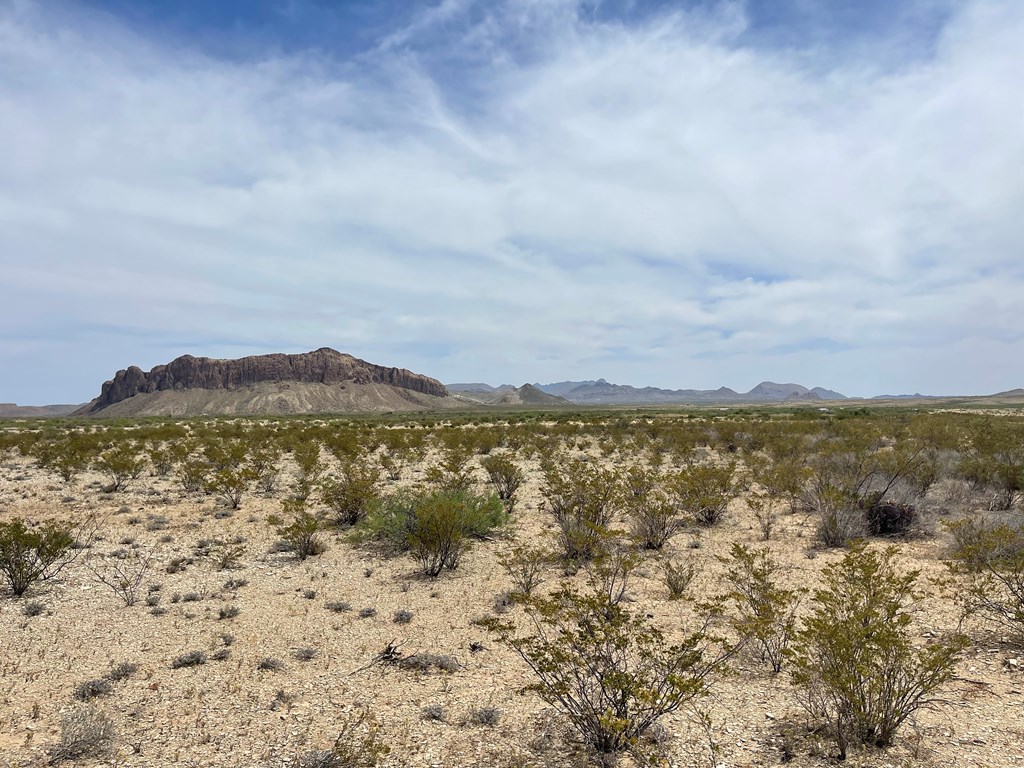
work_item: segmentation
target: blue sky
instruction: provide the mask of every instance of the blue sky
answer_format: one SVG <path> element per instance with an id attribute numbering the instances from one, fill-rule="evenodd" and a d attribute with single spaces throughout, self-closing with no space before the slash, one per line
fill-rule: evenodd
<path id="1" fill-rule="evenodd" d="M 551 0 L 335 1 L 0 0 L 0 257 L 5 299 L 0 305 L 0 402 L 84 402 L 120 367 L 157 365 L 183 353 L 226 357 L 331 346 L 374 362 L 402 366 L 448 381 L 512 382 L 599 378 L 638 385 L 748 389 L 764 378 L 867 395 L 883 392 L 985 393 L 1024 384 L 1024 258 L 1019 227 L 1024 209 L 1024 116 L 1019 108 L 1024 67 L 1024 4 L 1011 0 L 773 0 L 674 2 Z"/>

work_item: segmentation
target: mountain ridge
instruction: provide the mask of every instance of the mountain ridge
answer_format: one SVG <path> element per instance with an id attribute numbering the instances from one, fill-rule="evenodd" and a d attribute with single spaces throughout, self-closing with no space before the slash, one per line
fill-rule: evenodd
<path id="1" fill-rule="evenodd" d="M 160 415 L 191 415 L 195 413 L 251 413 L 264 406 L 270 412 L 319 412 L 325 410 L 379 410 L 394 407 L 428 407 L 450 396 L 447 390 L 438 380 L 400 368 L 379 366 L 326 347 L 306 353 L 257 355 L 234 359 L 221 359 L 184 355 L 144 373 L 137 365 L 120 370 L 102 386 L 100 395 L 72 415 L 150 415 L 148 405 L 152 404 Z M 117 406 L 132 400 L 132 406 Z"/>

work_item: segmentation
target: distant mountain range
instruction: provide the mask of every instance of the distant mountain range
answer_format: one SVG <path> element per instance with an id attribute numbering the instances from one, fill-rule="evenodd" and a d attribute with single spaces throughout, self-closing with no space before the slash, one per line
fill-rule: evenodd
<path id="1" fill-rule="evenodd" d="M 842 394 L 822 387 L 808 388 L 799 384 L 788 383 L 762 382 L 748 392 L 740 393 L 727 387 L 711 390 L 680 389 L 673 390 L 650 387 L 639 388 L 628 385 L 613 384 L 603 379 L 585 381 L 566 381 L 549 384 L 535 383 L 534 387 L 543 392 L 562 397 L 574 404 L 597 404 L 601 405 L 634 404 L 771 402 L 790 401 L 828 401 L 849 399 Z"/>

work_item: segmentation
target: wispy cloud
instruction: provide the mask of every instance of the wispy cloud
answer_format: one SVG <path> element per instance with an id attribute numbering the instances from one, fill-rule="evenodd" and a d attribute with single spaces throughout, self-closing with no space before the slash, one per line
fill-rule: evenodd
<path id="1" fill-rule="evenodd" d="M 318 50 L 227 60 L 79 7 L 0 0 L 0 258 L 5 288 L 0 310 L 0 401 L 85 400 L 111 372 L 128 364 L 153 365 L 179 353 L 223 355 L 334 346 L 377 362 L 401 365 L 449 380 L 527 381 L 598 376 L 645 385 L 746 388 L 765 377 L 870 394 L 879 390 L 987 391 L 1024 382 L 1024 341 L 1014 332 L 1024 307 L 1020 223 L 1024 202 L 1024 117 L 1016 97 L 1024 64 L 1024 6 L 1012 0 L 972 0 L 929 13 L 931 45 L 910 52 L 887 36 L 888 57 L 773 43 L 752 26 L 753 10 L 737 2 L 680 12 L 609 15 L 570 0 L 488 3 L 448 0 L 402 20 L 354 57 Z"/>

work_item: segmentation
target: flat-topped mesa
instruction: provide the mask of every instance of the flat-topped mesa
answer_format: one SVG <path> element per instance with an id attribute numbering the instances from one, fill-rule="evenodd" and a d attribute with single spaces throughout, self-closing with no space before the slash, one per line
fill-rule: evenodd
<path id="1" fill-rule="evenodd" d="M 210 390 L 231 390 L 266 382 L 297 382 L 333 385 L 349 382 L 356 384 L 384 384 L 438 397 L 447 397 L 449 393 L 438 380 L 403 369 L 378 366 L 329 348 L 323 348 L 301 354 L 268 354 L 229 360 L 183 355 L 165 365 L 158 365 L 147 373 L 135 366 L 117 372 L 113 379 L 103 383 L 100 396 L 88 407 L 91 413 L 139 394 L 171 390 L 203 389 Z"/>

